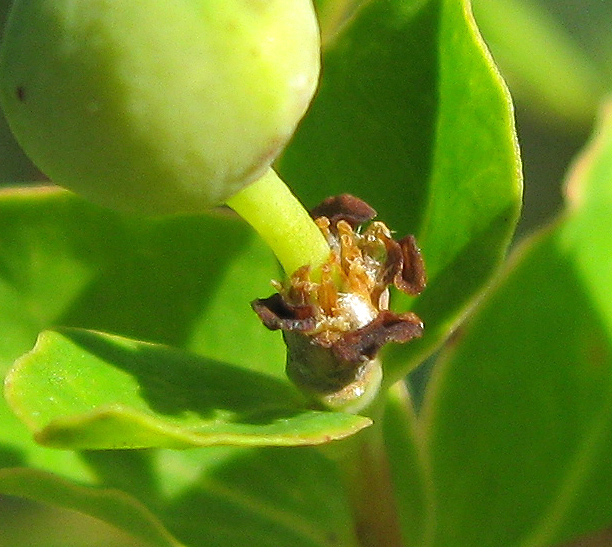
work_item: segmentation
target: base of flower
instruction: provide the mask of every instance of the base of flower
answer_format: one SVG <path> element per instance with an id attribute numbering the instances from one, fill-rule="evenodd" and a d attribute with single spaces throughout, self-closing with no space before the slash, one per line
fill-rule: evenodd
<path id="1" fill-rule="evenodd" d="M 286 373 L 290 380 L 313 401 L 328 409 L 352 413 L 357 413 L 369 406 L 378 393 L 382 382 L 382 367 L 379 358 L 365 360 L 357 365 L 339 360 L 333 349 L 320 346 L 312 341 L 310 337 L 298 332 L 283 332 L 284 338 L 287 348 L 287 358 Z"/>

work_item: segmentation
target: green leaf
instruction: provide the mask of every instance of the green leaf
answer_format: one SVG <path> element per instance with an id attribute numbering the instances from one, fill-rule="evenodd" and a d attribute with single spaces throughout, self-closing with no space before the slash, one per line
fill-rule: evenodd
<path id="1" fill-rule="evenodd" d="M 314 411 L 302 408 L 301 400 L 288 384 L 266 375 L 182 352 L 171 348 L 83 330 L 65 330 L 43 332 L 34 350 L 19 360 L 6 378 L 6 398 L 12 408 L 34 433 L 36 440 L 44 445 L 74 449 L 103 449 L 161 447 L 182 448 L 220 444 L 263 446 L 270 445 L 289 446 L 318 444 L 350 435 L 372 423 L 368 418 L 348 414 Z"/>
<path id="2" fill-rule="evenodd" d="M 380 218 L 400 235 L 415 233 L 425 258 L 429 281 L 428 288 L 414 303 L 395 295 L 394 308 L 413 308 L 424 320 L 426 327 L 424 338 L 388 352 L 385 361 L 387 378 L 391 383 L 416 365 L 440 343 L 487 283 L 501 261 L 517 220 L 521 197 L 520 168 L 509 95 L 482 42 L 469 11 L 468 3 L 454 0 L 419 1 L 373 0 L 363 7 L 347 29 L 330 44 L 324 57 L 322 81 L 318 95 L 279 166 L 284 178 L 310 206 L 328 195 L 347 192 L 359 195 L 378 210 Z"/>
<path id="3" fill-rule="evenodd" d="M 226 215 L 148 219 L 125 217 L 96 207 L 67 192 L 55 188 L 10 189 L 0 192 L 0 310 L 0 371 L 3 375 L 16 358 L 32 348 L 40 331 L 56 325 L 83 326 L 190 349 L 210 358 L 262 371 L 284 378 L 284 348 L 279 334 L 267 332 L 249 308 L 248 301 L 271 292 L 269 281 L 279 273 L 273 256 L 243 223 Z M 52 450 L 36 444 L 25 427 L 0 398 L 0 466 L 31 465 L 86 482 L 92 481 L 92 471 L 73 452 Z M 239 345 L 228 323 L 241 331 Z"/>
<path id="4" fill-rule="evenodd" d="M 27 498 L 70 509 L 75 509 L 110 523 L 155 547 L 181 547 L 181 544 L 168 533 L 158 519 L 144 506 L 136 500 L 119 490 L 80 486 L 60 478 L 52 474 L 31 469 L 17 468 L 13 469 L 0 469 L 0 493 Z"/>
<path id="5" fill-rule="evenodd" d="M 164 500 L 159 513 L 170 530 L 186 545 L 196 547 L 237 547 L 247 545 L 262 547 L 292 546 L 299 547 L 358 547 L 351 512 L 335 465 L 314 449 L 300 447 L 289 450 L 285 448 L 239 449 L 224 447 L 211 447 L 205 449 L 182 451 L 159 451 L 157 463 Z"/>
<path id="6" fill-rule="evenodd" d="M 284 353 L 280 336 L 264 332 L 257 317 L 249 308 L 249 301 L 272 292 L 269 281 L 279 273 L 272 254 L 251 232 L 248 226 L 227 214 L 149 219 L 123 216 L 94 206 L 67 192 L 52 187 L 3 191 L 0 195 L 0 325 L 4 334 L 0 339 L 0 363 L 6 366 L 31 348 L 41 330 L 57 325 L 90 328 L 194 350 L 214 359 L 226 360 L 282 376 Z M 241 331 L 242 344 L 235 344 L 235 338 L 229 335 L 228 322 Z"/>
<path id="7" fill-rule="evenodd" d="M 51 474 L 29 469 L 0 469 L 0 493 L 28 498 L 80 511 L 108 522 L 148 541 L 153 545 L 199 547 L 236 547 L 249 544 L 255 547 L 275 547 L 282 545 L 301 547 L 357 547 L 351 512 L 342 488 L 335 465 L 312 448 L 266 448 L 209 447 L 182 451 L 177 450 L 89 452 L 82 455 L 93 467 L 99 470 L 106 486 L 102 488 L 76 485 Z M 133 467 L 126 466 L 127 457 L 141 456 L 148 461 L 151 475 L 146 490 L 142 488 L 143 475 Z"/>
<path id="8" fill-rule="evenodd" d="M 612 114 L 610 107 L 597 136 L 573 172 L 568 212 L 557 224 L 522 246 L 505 274 L 443 360 L 427 393 L 423 423 L 427 430 L 426 450 L 430 461 L 432 492 L 432 536 L 428 545 L 518 545 L 529 547 L 553 545 L 607 525 L 612 517 L 610 452 L 612 448 L 612 243 Z"/>
<path id="9" fill-rule="evenodd" d="M 110 452 L 113 458 L 107 459 L 108 451 L 90 452 L 84 455 L 91 464 L 105 473 L 105 488 L 87 488 L 71 485 L 52 475 L 29 470 L 0 470 L 0 491 L 79 510 L 107 521 L 136 535 L 136 530 L 149 531 L 149 536 L 173 537 L 173 541 L 189 547 L 236 547 L 246 545 L 257 547 L 273 547 L 288 545 L 299 547 L 357 547 L 351 512 L 334 464 L 312 448 L 266 448 L 208 447 L 182 451 L 171 450 Z M 145 493 L 141 487 L 142 475 L 137 472 L 125 473 L 125 455 L 146 455 L 154 480 L 149 480 L 149 488 Z M 53 488 L 58 489 L 58 496 L 53 497 Z M 114 498 L 118 506 L 108 506 Z"/>

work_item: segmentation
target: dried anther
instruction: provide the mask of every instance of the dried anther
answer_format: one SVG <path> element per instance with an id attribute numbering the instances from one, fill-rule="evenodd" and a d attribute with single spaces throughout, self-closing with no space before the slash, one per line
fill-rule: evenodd
<path id="1" fill-rule="evenodd" d="M 251 306 L 269 329 L 283 331 L 288 350 L 287 373 L 302 389 L 316 395 L 326 406 L 346 408 L 346 403 L 364 396 L 368 382 L 380 382 L 380 364 L 376 358 L 378 351 L 388 342 L 403 343 L 422 335 L 423 323 L 414 313 L 398 314 L 388 310 L 390 284 L 409 295 L 417 295 L 424 289 L 426 281 L 423 261 L 414 236 L 408 236 L 398 241 L 393 240 L 391 232 L 383 222 L 372 220 L 377 213 L 369 205 L 355 197 L 346 194 L 326 200 L 311 212 L 332 250 L 329 260 L 315 276 L 308 266 L 298 269 L 284 284 L 277 284 L 278 293 L 268 298 L 254 301 Z"/>

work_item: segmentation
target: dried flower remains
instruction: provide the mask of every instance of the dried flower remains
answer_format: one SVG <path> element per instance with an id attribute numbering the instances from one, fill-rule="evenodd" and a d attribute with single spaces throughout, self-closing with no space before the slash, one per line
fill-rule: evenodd
<path id="1" fill-rule="evenodd" d="M 331 251 L 329 259 L 316 274 L 307 266 L 298 269 L 283 283 L 275 283 L 278 292 L 269 298 L 255 300 L 251 305 L 266 327 L 272 330 L 282 329 L 288 348 L 288 374 L 297 384 L 320 393 L 342 391 L 366 374 L 367 365 L 375 359 L 379 350 L 389 342 L 404 343 L 423 334 L 423 322 L 412 312 L 396 313 L 389 310 L 389 289 L 391 285 L 410 295 L 417 295 L 425 288 L 426 278 L 423 260 L 414 236 L 410 235 L 396 242 L 388 228 L 382 221 L 373 221 L 377 212 L 363 201 L 351 195 L 345 194 L 327 199 L 310 212 L 328 241 Z"/>

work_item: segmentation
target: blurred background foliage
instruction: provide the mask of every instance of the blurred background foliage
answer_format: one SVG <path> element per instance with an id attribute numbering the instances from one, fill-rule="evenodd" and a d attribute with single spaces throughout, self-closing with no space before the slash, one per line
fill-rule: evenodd
<path id="1" fill-rule="evenodd" d="M 522 153 L 525 179 L 524 213 L 518 233 L 519 237 L 548 221 L 561 206 L 562 184 L 568 165 L 589 136 L 596 113 L 603 99 L 612 88 L 612 2 L 604 0 L 472 0 L 475 17 L 514 98 L 516 108 L 517 128 Z"/>
<path id="2" fill-rule="evenodd" d="M 522 152 L 525 180 L 524 213 L 517 234 L 519 238 L 551 220 L 561 207 L 564 175 L 573 158 L 589 136 L 599 105 L 612 88 L 612 1 L 603 0 L 473 0 L 474 15 L 515 100 L 518 137 Z M 127 540 L 109 526 L 67 511 L 59 511 L 29 502 L 0 497 L 0 547 L 22 546 L 25 538 L 29 547 L 56 545 L 92 546 L 99 545 L 128 545 Z M 0 114 L 0 186 L 44 180 L 44 176 L 32 165 L 14 140 L 4 119 Z M 0 0 L 0 29 L 4 24 L 11 0 Z M 599 537 L 597 543 L 580 542 L 575 545 L 611 545 L 609 538 Z M 318 0 L 317 5 L 324 9 L 335 3 L 328 0 Z M 347 0 L 344 4 L 350 7 L 362 0 Z"/>

